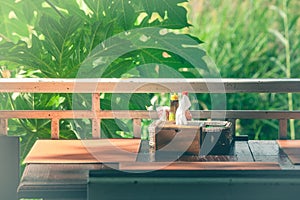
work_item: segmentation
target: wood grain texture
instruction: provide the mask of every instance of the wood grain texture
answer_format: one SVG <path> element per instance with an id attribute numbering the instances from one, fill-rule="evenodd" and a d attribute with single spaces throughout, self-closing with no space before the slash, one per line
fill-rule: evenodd
<path id="1" fill-rule="evenodd" d="M 87 184 L 88 174 L 89 170 L 99 170 L 103 169 L 103 164 L 84 164 L 28 164 L 25 169 L 23 174 L 18 188 L 18 192 L 19 198 L 27 198 L 64 199 L 86 199 L 87 193 Z"/>
<path id="2" fill-rule="evenodd" d="M 153 162 L 149 163 L 141 162 L 121 162 L 119 165 L 119 169 L 122 170 L 161 170 L 159 169 L 168 170 L 280 170 L 280 167 L 278 163 L 266 162 L 174 162 L 170 163 L 166 162 Z"/>
<path id="3" fill-rule="evenodd" d="M 234 144 L 234 148 L 233 153 L 237 158 L 238 161 L 243 162 L 254 162 L 254 159 L 249 147 L 248 142 L 249 141 L 235 141 Z"/>
<path id="4" fill-rule="evenodd" d="M 51 138 L 54 139 L 59 139 L 59 129 L 60 131 L 59 126 L 59 119 L 55 118 L 54 117 L 51 121 Z"/>
<path id="5" fill-rule="evenodd" d="M 295 165 L 300 165 L 300 140 L 277 140 L 277 142 L 279 146 L 282 150 L 288 157 L 291 162 Z"/>
<path id="6" fill-rule="evenodd" d="M 136 161 L 137 154 L 139 150 L 140 146 L 140 139 L 99 139 L 97 140 L 38 140 L 34 145 L 24 161 L 24 163 L 102 163 L 111 162 L 132 161 Z"/>
<path id="7" fill-rule="evenodd" d="M 172 162 L 152 162 L 156 160 L 151 159 L 151 153 L 149 150 L 149 146 L 148 141 L 141 141 L 141 143 L 139 151 L 138 162 L 121 162 L 119 168 L 123 168 L 123 170 L 153 170 L 157 168 L 165 168 L 171 170 L 182 169 L 206 171 L 213 170 L 217 173 L 219 171 L 232 171 L 232 173 L 241 173 L 240 175 L 248 176 L 248 171 L 246 173 L 240 170 L 252 170 L 249 172 L 257 171 L 260 173 L 265 174 L 268 169 L 277 171 L 279 169 L 287 169 L 280 172 L 284 173 L 287 171 L 300 169 L 300 165 L 293 165 L 288 158 L 285 153 L 283 153 L 275 141 L 236 141 L 231 156 L 225 157 L 214 156 L 200 160 L 191 160 Z M 64 197 L 73 197 L 87 194 L 86 193 L 87 187 L 87 175 L 89 170 L 98 169 L 102 169 L 101 164 L 95 163 L 64 163 L 60 164 L 56 163 L 28 163 L 19 188 L 19 193 L 21 197 L 28 197 L 37 198 L 40 196 L 32 196 L 38 194 L 54 198 L 57 193 L 57 196 L 64 194 Z M 284 145 L 294 147 L 298 146 L 297 142 L 284 141 Z M 253 159 L 252 154 L 256 157 L 255 163 Z M 76 153 L 76 149 L 73 148 L 72 153 Z M 265 158 L 269 161 L 259 159 Z M 278 177 L 275 176 L 272 178 L 276 179 Z M 252 150 L 250 152 L 250 145 Z M 266 186 L 259 186 L 264 188 Z M 232 158 L 235 160 L 230 160 Z"/>
<path id="8" fill-rule="evenodd" d="M 48 93 L 99 93 L 104 92 L 109 93 L 113 92 L 122 93 L 143 93 L 178 92 L 187 91 L 191 93 L 246 93 L 257 92 L 261 93 L 284 92 L 286 93 L 291 92 L 300 92 L 300 79 L 216 79 L 212 78 L 202 79 L 144 79 L 139 78 L 125 79 L 104 78 L 98 79 L 37 79 L 33 78 L 27 79 L 16 79 L 12 78 L 8 79 L 2 78 L 0 81 L 0 92 L 25 92 Z"/>
<path id="9" fill-rule="evenodd" d="M 279 148 L 276 142 L 277 141 L 261 141 L 259 142 L 254 140 L 250 140 L 248 143 L 254 159 L 257 162 L 267 162 L 265 161 L 272 162 L 279 162 Z"/>
<path id="10" fill-rule="evenodd" d="M 211 78 L 207 79 L 145 79 L 140 78 L 128 79 L 103 78 L 99 79 L 54 79 L 32 78 L 28 79 L 2 78 L 0 81 L 0 93 L 26 92 L 33 93 L 88 93 L 92 94 L 93 103 L 91 110 L 83 111 L 38 111 L 34 110 L 0 111 L 0 118 L 5 119 L 17 118 L 34 119 L 56 119 L 54 120 L 66 119 L 85 118 L 93 120 L 93 132 L 94 138 L 99 138 L 100 131 L 100 123 L 101 119 L 125 118 L 126 119 L 157 119 L 157 115 L 155 111 L 100 111 L 100 93 L 163 93 L 178 92 L 187 91 L 191 93 L 277 93 L 300 92 L 300 79 L 215 79 Z M 280 120 L 279 138 L 286 138 L 286 119 L 300 119 L 300 111 L 229 111 L 225 110 L 203 111 L 196 110 L 191 112 L 194 119 L 276 119 Z M 59 128 L 53 124 L 54 132 L 52 138 L 59 138 Z M 139 129 L 139 125 L 136 125 L 134 131 L 135 135 Z"/>
<path id="11" fill-rule="evenodd" d="M 125 118 L 128 119 L 132 118 L 139 119 L 157 119 L 158 117 L 156 111 L 134 110 L 127 111 L 121 110 L 103 110 L 94 112 L 89 110 L 0 110 L 0 119 L 8 118 L 33 119 L 37 118 L 40 119 L 50 119 L 52 118 L 69 119 L 90 118 L 91 119 L 95 117 L 101 119 Z M 259 110 L 261 111 L 253 110 L 213 110 L 209 111 L 205 110 L 191 110 L 194 119 L 205 119 L 210 118 L 213 116 L 218 119 L 226 118 L 237 119 L 300 119 L 300 111 L 271 111 Z"/>
<path id="12" fill-rule="evenodd" d="M 0 117 L 0 135 L 7 135 L 8 131 L 7 132 L 8 126 L 8 120 L 6 119 L 1 119 Z"/>

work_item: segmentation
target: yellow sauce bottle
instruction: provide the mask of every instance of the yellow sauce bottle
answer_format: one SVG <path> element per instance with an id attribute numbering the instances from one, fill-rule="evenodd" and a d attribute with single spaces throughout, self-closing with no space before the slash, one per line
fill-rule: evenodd
<path id="1" fill-rule="evenodd" d="M 170 106 L 169 117 L 169 121 L 175 121 L 176 111 L 179 105 L 178 96 L 175 92 L 172 96 L 171 94 L 170 101 Z"/>

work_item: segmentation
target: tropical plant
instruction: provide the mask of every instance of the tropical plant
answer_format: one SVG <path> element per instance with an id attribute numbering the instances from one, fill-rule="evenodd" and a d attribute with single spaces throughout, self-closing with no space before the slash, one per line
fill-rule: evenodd
<path id="1" fill-rule="evenodd" d="M 175 30 L 179 30 L 190 26 L 187 21 L 187 11 L 182 5 L 186 0 L 147 0 L 143 1 L 135 0 L 70 0 L 66 1 L 54 0 L 37 0 L 33 1 L 25 0 L 0 0 L 0 21 L 1 25 L 0 34 L 0 63 L 4 70 L 9 70 L 12 77 L 72 78 L 76 77 L 85 60 L 93 56 L 95 48 L 101 49 L 101 43 L 120 33 L 127 33 L 131 30 L 153 27 Z M 192 77 L 196 75 L 191 71 L 179 72 L 181 68 L 189 69 L 194 67 L 190 62 L 171 51 L 152 48 L 144 48 L 129 52 L 116 58 L 107 68 L 101 76 L 106 78 L 137 77 L 174 77 L 162 66 L 168 66 L 184 77 Z M 8 94 L 1 97 L 1 109 L 72 109 L 72 96 L 67 94 Z M 9 134 L 22 136 L 22 148 L 25 155 L 35 140 L 39 138 L 49 138 L 49 120 L 9 120 Z M 202 42 L 198 39 L 181 33 L 166 32 L 172 39 L 173 46 L 182 48 L 182 52 L 187 51 L 187 55 L 197 54 L 201 58 L 205 54 L 197 45 Z M 103 120 L 101 125 L 103 133 L 108 137 L 132 136 L 125 121 L 119 120 Z M 73 138 L 80 135 L 75 127 L 79 127 L 86 132 L 90 131 L 90 122 L 86 120 L 79 121 L 61 120 L 61 136 L 65 138 Z M 132 95 L 127 93 L 117 96 L 129 101 L 129 109 L 135 109 L 142 110 L 151 104 L 150 100 L 154 95 L 144 94 Z M 115 101 L 112 94 L 101 94 L 101 109 L 108 109 L 115 108 L 122 109 L 120 102 Z M 184 47 L 184 37 L 188 37 L 193 42 L 194 46 Z M 90 99 L 82 94 L 82 99 L 86 108 L 90 108 Z M 147 62 L 151 64 L 144 68 L 139 68 L 140 65 L 146 66 Z M 205 62 L 199 62 L 201 67 L 205 67 Z"/>

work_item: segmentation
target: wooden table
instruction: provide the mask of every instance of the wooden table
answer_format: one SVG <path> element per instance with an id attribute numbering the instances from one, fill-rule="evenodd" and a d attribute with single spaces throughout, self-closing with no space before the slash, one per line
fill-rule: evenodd
<path id="1" fill-rule="evenodd" d="M 32 198 L 55 199 L 86 199 L 87 195 L 87 183 L 89 170 L 98 170 L 107 168 L 107 166 L 100 163 L 75 163 L 77 162 L 69 163 L 33 163 L 27 162 L 25 170 L 20 183 L 18 192 L 20 198 Z M 276 141 L 235 141 L 233 144 L 229 155 L 191 156 L 184 156 L 178 159 L 177 163 L 182 163 L 186 162 L 195 163 L 199 163 L 207 166 L 211 165 L 212 169 L 219 164 L 226 163 L 226 165 L 237 166 L 241 163 L 252 163 L 253 169 L 268 169 L 268 166 L 273 166 L 272 163 L 278 163 L 279 169 L 298 170 L 300 169 L 300 165 L 293 165 L 287 156 L 279 147 Z M 136 161 L 140 163 L 148 163 L 150 165 L 156 162 L 167 161 L 168 157 L 166 156 L 156 156 L 149 152 L 149 148 L 148 141 L 141 141 L 139 150 Z M 131 168 L 128 162 L 120 163 L 112 163 L 108 166 L 119 167 Z M 244 165 L 239 168 L 228 168 L 231 169 L 238 169 L 243 170 Z M 180 164 L 176 164 L 177 168 Z"/>

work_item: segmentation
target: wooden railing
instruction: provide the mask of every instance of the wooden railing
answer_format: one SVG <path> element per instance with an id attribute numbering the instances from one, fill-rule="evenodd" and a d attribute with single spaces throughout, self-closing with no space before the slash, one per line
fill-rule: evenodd
<path id="1" fill-rule="evenodd" d="M 300 93 L 300 79 L 0 79 L 0 93 L 12 93 L 16 92 L 27 93 L 89 93 L 92 97 L 92 105 L 91 110 L 0 110 L 0 134 L 7 134 L 8 127 L 8 119 L 14 118 L 25 119 L 51 119 L 51 138 L 55 139 L 59 139 L 59 123 L 60 119 L 80 118 L 92 119 L 92 134 L 94 138 L 101 138 L 100 124 L 102 119 L 123 118 L 129 118 L 133 119 L 133 132 L 135 137 L 140 137 L 141 131 L 141 120 L 157 118 L 156 111 L 134 110 L 127 111 L 121 110 L 100 110 L 100 93 L 155 93 L 178 92 L 187 91 L 191 93 Z M 288 119 L 300 119 L 300 111 L 285 111 L 263 110 L 213 110 L 209 111 L 203 110 L 194 110 L 190 111 L 195 119 L 207 119 L 212 117 L 217 118 L 224 118 L 233 120 L 238 119 L 275 119 L 279 120 L 279 133 L 278 138 L 283 139 L 287 139 L 287 131 Z"/>

